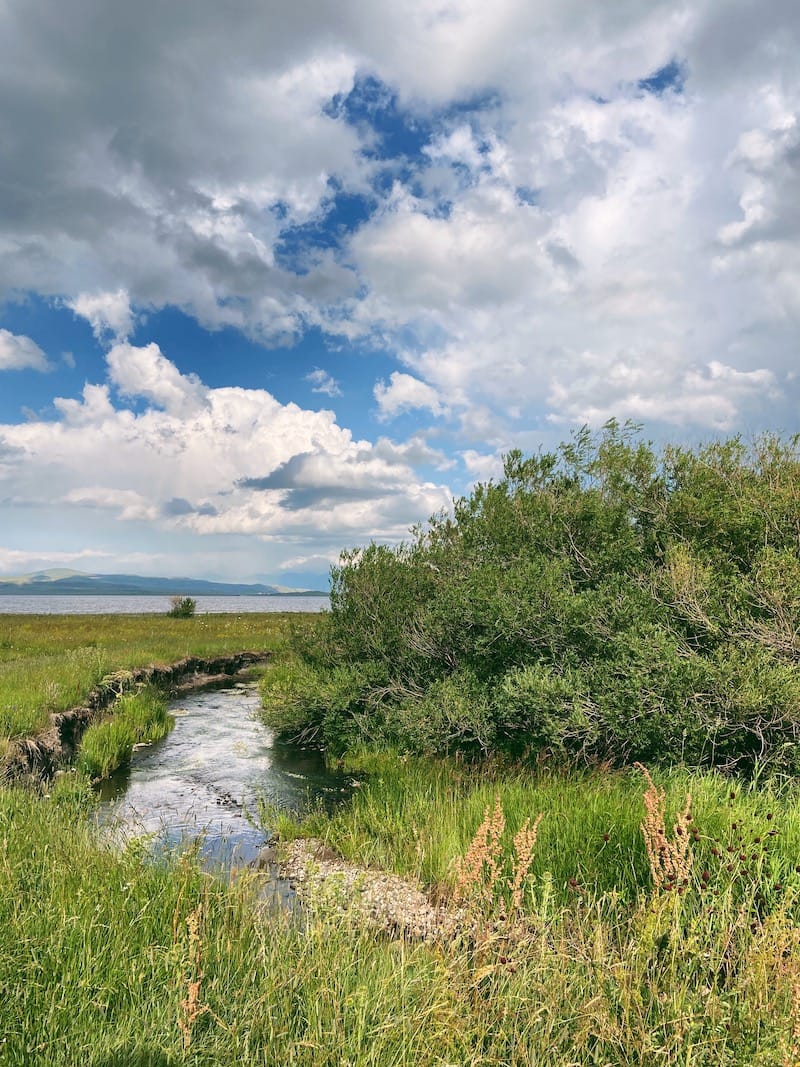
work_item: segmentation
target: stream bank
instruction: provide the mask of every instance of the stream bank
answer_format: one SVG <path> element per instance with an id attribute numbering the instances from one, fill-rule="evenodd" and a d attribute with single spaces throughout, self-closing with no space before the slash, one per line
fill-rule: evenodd
<path id="1" fill-rule="evenodd" d="M 435 905 L 419 884 L 392 873 L 349 863 L 317 838 L 304 838 L 266 848 L 260 866 L 268 865 L 290 886 L 303 906 L 323 909 L 326 913 L 352 916 L 357 922 L 381 933 L 432 943 L 451 941 L 468 927 L 468 916 L 462 911 L 443 904 Z"/>
<path id="2" fill-rule="evenodd" d="M 251 867 L 259 870 L 259 898 L 270 905 L 294 907 L 296 898 L 304 908 L 322 908 L 330 915 L 349 915 L 375 930 L 431 942 L 451 939 L 460 927 L 459 917 L 446 908 L 434 906 L 418 884 L 393 874 L 348 863 L 317 839 L 276 842 L 261 802 L 265 800 L 268 810 L 293 811 L 300 815 L 317 804 L 331 811 L 351 795 L 356 781 L 349 774 L 329 769 L 321 752 L 281 741 L 260 719 L 261 702 L 257 685 L 227 680 L 225 686 L 190 692 L 172 701 L 168 709 L 175 726 L 165 738 L 137 748 L 129 763 L 96 786 L 100 799 L 99 822 L 118 841 L 143 837 L 148 851 L 156 855 L 191 848 L 204 868 L 218 872 Z"/>
<path id="3" fill-rule="evenodd" d="M 245 651 L 236 654 L 207 658 L 189 656 L 169 665 L 151 665 L 130 670 L 121 670 L 105 677 L 87 696 L 85 702 L 66 711 L 51 714 L 49 727 L 36 737 L 16 738 L 10 741 L 0 767 L 0 784 L 11 784 L 26 781 L 42 782 L 50 779 L 56 771 L 70 764 L 75 756 L 83 733 L 107 711 L 119 697 L 143 685 L 154 685 L 173 696 L 222 681 L 235 679 L 268 660 L 268 654 Z"/>

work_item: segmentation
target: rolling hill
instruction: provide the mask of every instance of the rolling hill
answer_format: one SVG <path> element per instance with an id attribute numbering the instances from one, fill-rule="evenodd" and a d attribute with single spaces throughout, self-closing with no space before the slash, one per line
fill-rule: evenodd
<path id="1" fill-rule="evenodd" d="M 153 577 L 125 574 L 92 574 L 71 570 L 55 568 L 22 575 L 0 577 L 0 595 L 138 595 L 225 596 L 328 595 L 322 591 L 260 584 L 227 583 L 184 577 Z"/>

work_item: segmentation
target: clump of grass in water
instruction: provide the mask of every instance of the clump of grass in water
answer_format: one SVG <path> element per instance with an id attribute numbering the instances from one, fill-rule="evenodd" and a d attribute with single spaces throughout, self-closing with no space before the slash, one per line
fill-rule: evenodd
<path id="1" fill-rule="evenodd" d="M 129 760 L 135 745 L 160 740 L 171 730 L 174 720 L 167 712 L 166 702 L 158 690 L 152 687 L 145 687 L 137 692 L 124 695 L 115 702 L 111 710 L 111 717 L 105 721 L 90 726 L 83 736 L 77 762 L 78 768 L 93 779 L 106 778 L 117 768 Z"/>

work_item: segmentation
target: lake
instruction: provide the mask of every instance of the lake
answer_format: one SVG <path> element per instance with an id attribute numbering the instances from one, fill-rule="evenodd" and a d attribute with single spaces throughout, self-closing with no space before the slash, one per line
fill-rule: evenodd
<path id="1" fill-rule="evenodd" d="M 170 607 L 171 597 L 162 594 L 153 596 L 139 595 L 134 596 L 46 595 L 0 595 L 0 614 L 53 614 L 57 615 L 84 614 L 116 615 L 121 614 L 165 614 Z M 195 596 L 198 614 L 290 612 L 318 612 L 329 608 L 328 596 L 275 596 Z"/>

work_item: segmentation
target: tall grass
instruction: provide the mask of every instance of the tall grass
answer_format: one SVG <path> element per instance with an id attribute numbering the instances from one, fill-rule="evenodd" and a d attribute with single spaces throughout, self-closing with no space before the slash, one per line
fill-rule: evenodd
<path id="1" fill-rule="evenodd" d="M 106 778 L 117 768 L 129 760 L 135 745 L 152 742 L 163 738 L 170 730 L 174 721 L 168 713 L 165 698 L 153 687 L 145 687 L 138 691 L 123 695 L 115 703 L 108 719 L 91 725 L 83 735 L 77 761 L 78 768 L 93 779 Z"/>
<path id="2" fill-rule="evenodd" d="M 613 894 L 631 903 L 652 882 L 646 843 L 640 828 L 645 812 L 643 796 L 647 783 L 640 770 L 567 773 L 484 762 L 474 766 L 455 760 L 432 760 L 382 752 L 351 756 L 344 765 L 361 781 L 350 803 L 329 814 L 318 809 L 298 822 L 286 813 L 269 813 L 265 820 L 288 839 L 299 834 L 319 836 L 350 860 L 413 876 L 446 896 L 456 883 L 456 860 L 465 854 L 486 811 L 499 796 L 507 828 L 506 851 L 526 820 L 542 812 L 532 867 L 534 878 L 549 877 L 557 902 L 566 906 L 580 893 Z M 774 885 L 800 887 L 800 795 L 795 787 L 732 781 L 718 774 L 675 770 L 657 774 L 670 823 L 684 809 L 688 792 L 692 797 L 691 833 L 698 872 L 708 871 L 714 889 L 724 885 L 749 886 L 757 882 L 771 899 Z"/>
<path id="3" fill-rule="evenodd" d="M 190 855 L 170 865 L 144 865 L 137 845 L 118 855 L 98 845 L 85 818 L 88 798 L 78 774 L 58 779 L 49 798 L 0 789 L 0 1062 L 9 1067 L 220 1065 L 484 1065 L 563 1067 L 592 1064 L 786 1067 L 797 1060 L 792 1045 L 800 988 L 793 892 L 787 889 L 767 916 L 726 890 L 709 903 L 698 886 L 684 894 L 648 889 L 631 901 L 586 890 L 562 906 L 555 897 L 553 875 L 537 874 L 523 914 L 505 926 L 486 917 L 481 938 L 433 946 L 367 935 L 345 915 L 309 908 L 302 924 L 259 909 L 254 883 L 246 871 L 229 886 L 200 874 Z"/>
<path id="4" fill-rule="evenodd" d="M 54 616 L 0 615 L 0 738 L 31 736 L 46 728 L 50 712 L 64 710 L 82 702 L 88 692 L 111 672 L 157 663 L 167 664 L 188 656 L 212 656 L 249 650 L 274 652 L 285 645 L 290 627 L 314 627 L 314 616 L 296 616 L 278 613 L 258 615 L 201 615 L 180 624 L 164 616 Z"/>
<path id="5" fill-rule="evenodd" d="M 420 760 L 387 753 L 351 757 L 347 768 L 361 782 L 349 804 L 330 815 L 314 811 L 301 825 L 281 816 L 282 834 L 315 833 L 353 860 L 417 876 L 443 900 L 457 897 L 471 918 L 465 935 L 431 946 L 365 932 L 354 917 L 310 900 L 301 923 L 264 908 L 254 873 L 243 870 L 228 884 L 201 873 L 192 854 L 154 864 L 140 842 L 114 852 L 93 830 L 89 782 L 78 770 L 58 776 L 47 795 L 0 788 L 0 1062 L 6 1067 L 168 1067 L 179 1064 L 416 1067 L 452 1065 L 679 1067 L 796 1067 L 800 1059 L 800 801 L 793 785 L 733 784 L 720 776 L 671 771 L 648 781 L 641 771 L 568 774 L 520 766 Z M 97 620 L 23 620 L 19 633 L 0 641 L 0 666 L 16 669 L 20 690 L 6 689 L 6 700 L 22 701 L 25 681 L 48 663 L 50 685 L 67 685 L 72 656 L 77 686 L 95 672 L 185 655 L 281 646 L 288 620 L 250 616 L 197 619 L 179 627 L 160 618 Z M 657 859 L 662 838 L 672 844 L 684 834 L 690 837 L 679 876 Z M 125 712 L 146 732 L 158 709 L 128 696 Z M 99 732 L 94 743 L 99 766 L 119 748 L 119 739 Z M 165 631 L 189 635 L 198 622 L 209 628 L 181 648 Z"/>

